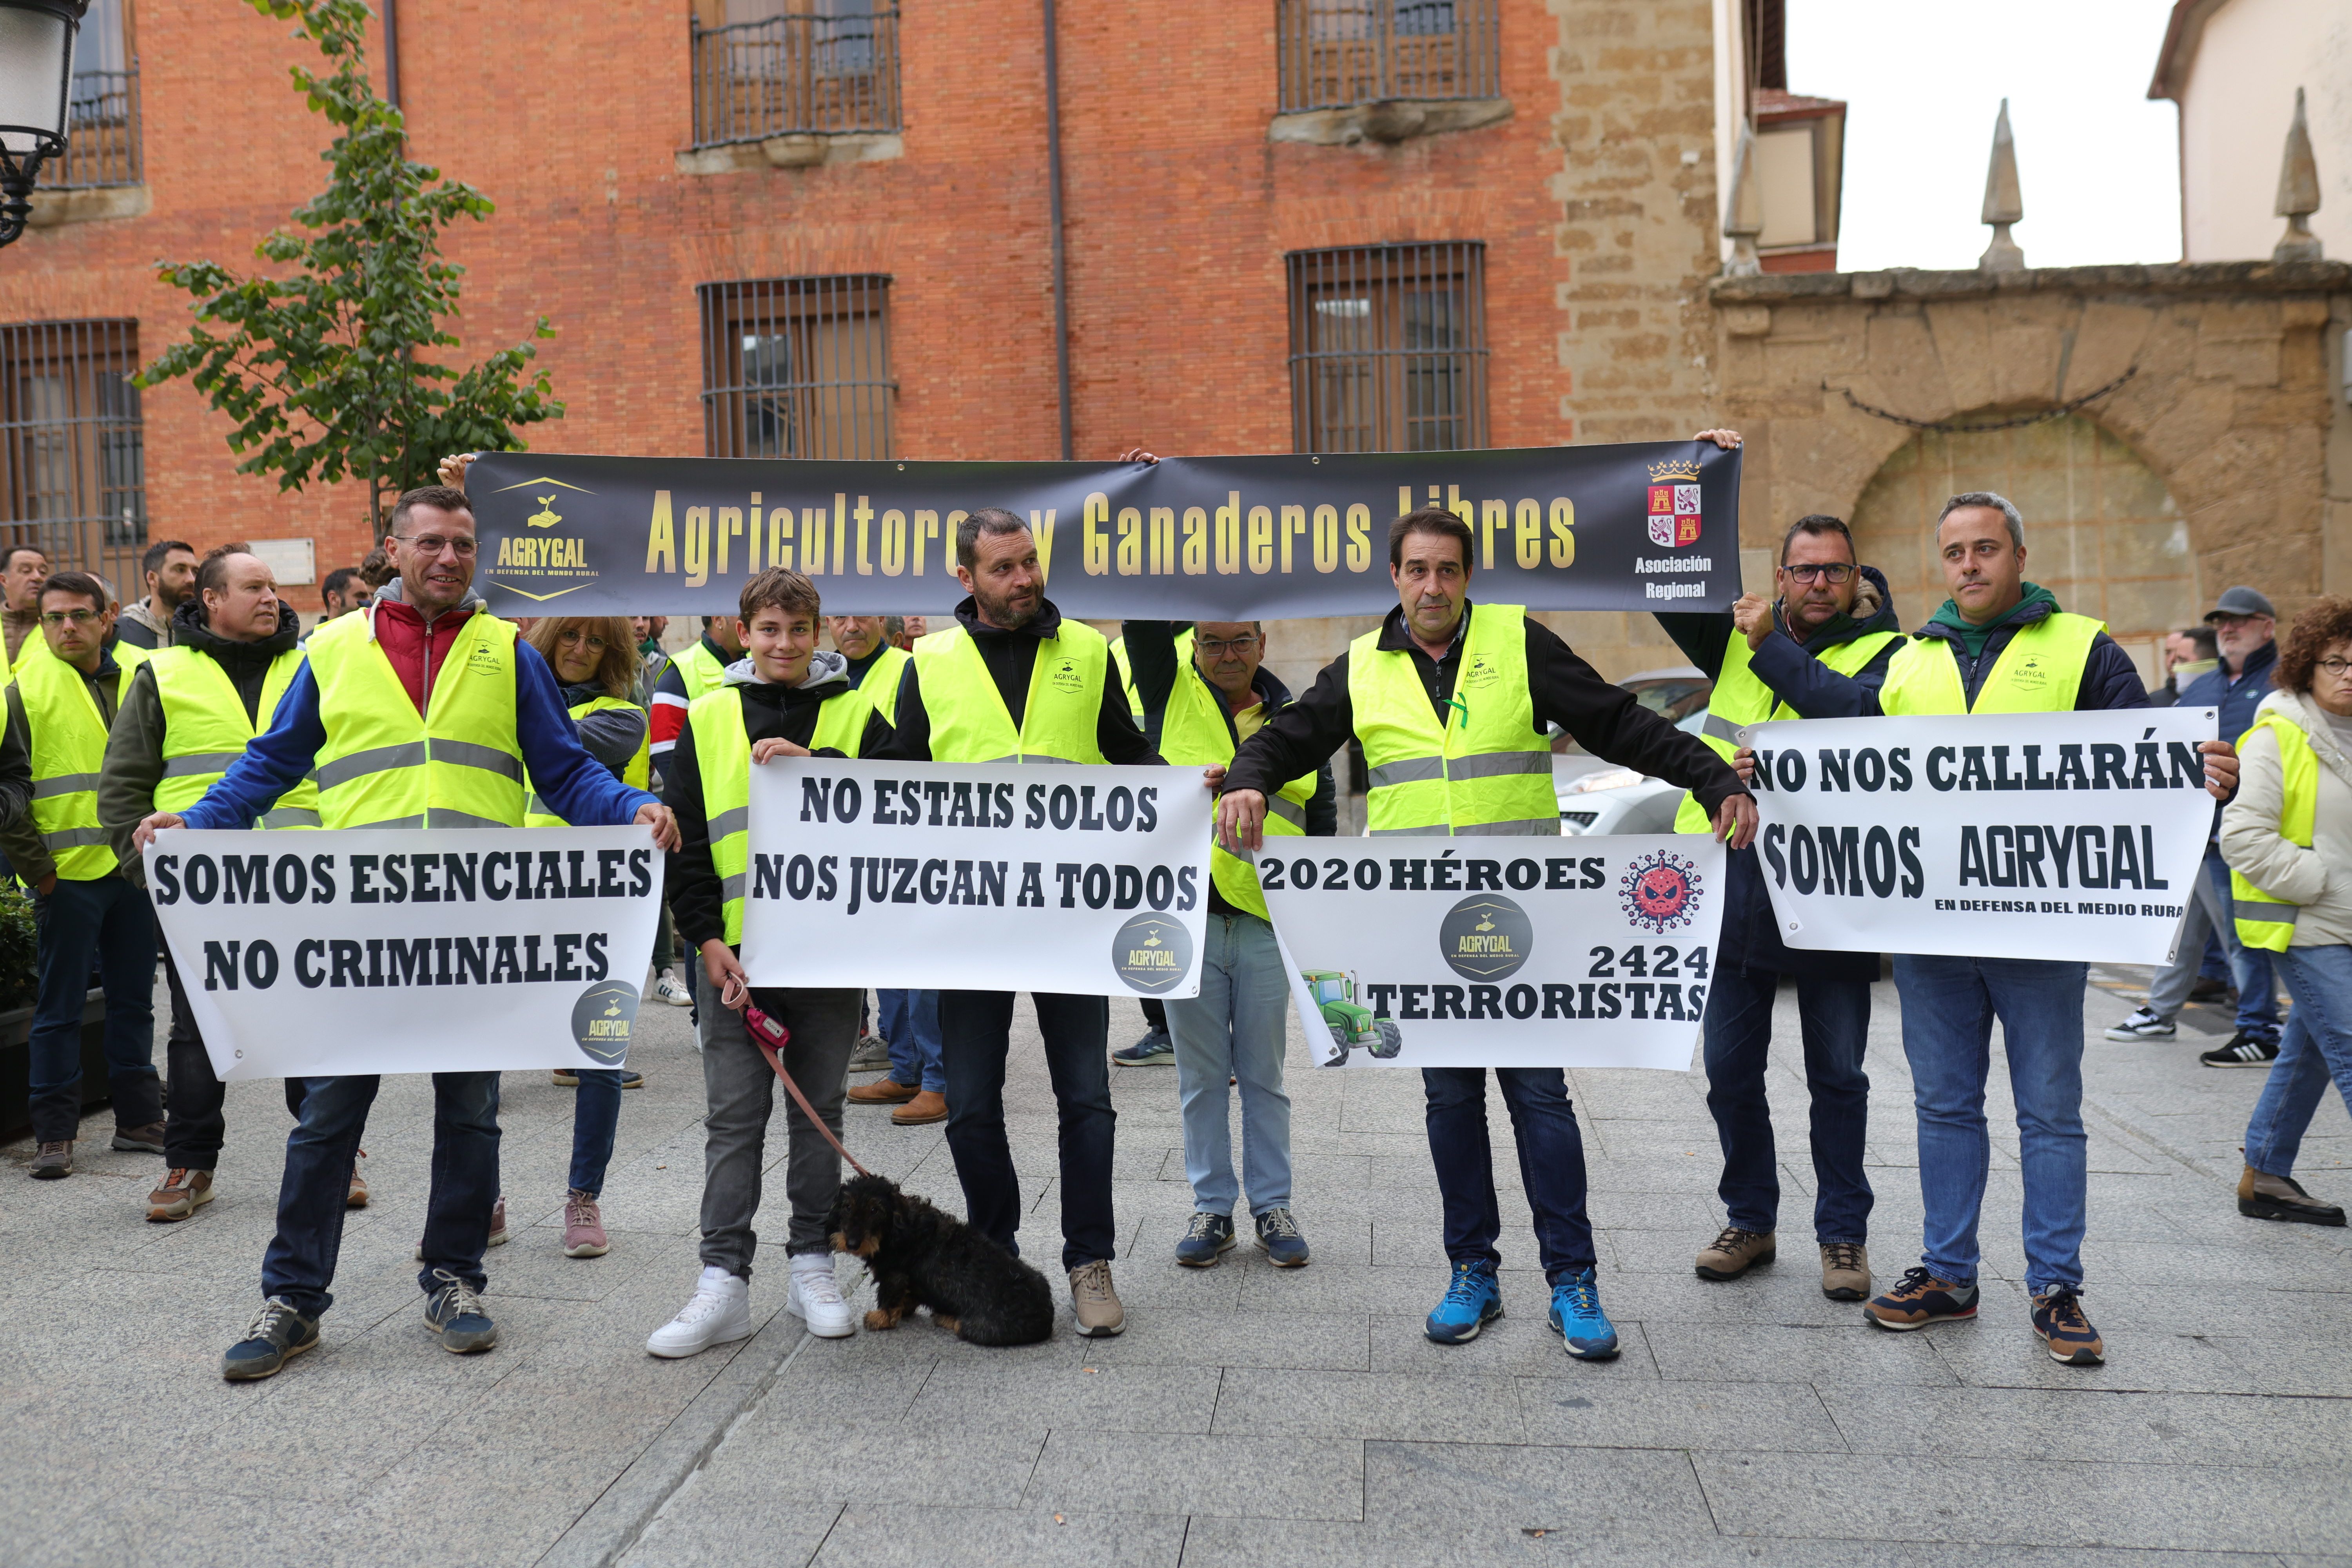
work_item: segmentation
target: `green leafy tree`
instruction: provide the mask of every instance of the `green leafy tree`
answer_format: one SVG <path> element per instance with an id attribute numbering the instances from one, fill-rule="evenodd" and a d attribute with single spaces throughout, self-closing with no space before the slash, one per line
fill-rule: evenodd
<path id="1" fill-rule="evenodd" d="M 441 233 L 460 218 L 486 219 L 495 208 L 481 192 L 407 158 L 402 113 L 376 94 L 366 72 L 365 30 L 373 14 L 361 0 L 247 0 L 264 16 L 299 20 L 295 36 L 311 40 L 331 68 L 324 75 L 297 64 L 292 83 L 339 133 L 321 157 L 332 170 L 325 191 L 291 215 L 299 227 L 276 230 L 256 250 L 273 272 L 241 277 L 214 261 L 158 264 L 160 279 L 192 296 L 196 322 L 188 340 L 166 351 L 138 377 L 144 387 L 185 375 L 235 426 L 227 440 L 243 473 L 277 473 L 281 490 L 353 478 L 370 485 L 372 517 L 381 517 L 384 496 L 431 481 L 443 454 L 520 447 L 515 429 L 563 415 L 529 340 L 460 371 L 431 356 L 460 343 L 445 323 L 457 314 L 463 268 L 442 258 Z M 531 336 L 554 335 L 542 315 Z"/>

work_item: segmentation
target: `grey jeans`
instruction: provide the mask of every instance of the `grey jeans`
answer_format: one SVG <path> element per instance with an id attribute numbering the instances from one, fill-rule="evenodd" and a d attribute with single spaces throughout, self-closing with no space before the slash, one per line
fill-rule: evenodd
<path id="1" fill-rule="evenodd" d="M 792 1100 L 746 1032 L 740 1013 L 718 1004 L 714 994 L 706 995 L 698 1027 L 707 1094 L 705 1182 L 701 1205 L 701 1261 L 749 1280 L 758 1237 L 751 1226 L 761 1201 L 767 1128 L 775 1100 L 783 1099 L 789 1139 L 785 1186 L 792 1211 L 786 1255 L 824 1251 L 841 1176 L 841 1159 Z M 784 1068 L 836 1135 L 840 1132 L 848 1060 L 855 1043 L 861 993 L 852 989 L 757 989 L 751 1001 L 791 1032 L 782 1056 Z"/>

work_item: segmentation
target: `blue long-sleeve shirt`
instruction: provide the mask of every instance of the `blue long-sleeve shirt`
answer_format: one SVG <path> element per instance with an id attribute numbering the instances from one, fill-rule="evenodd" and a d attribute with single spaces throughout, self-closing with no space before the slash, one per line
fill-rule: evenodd
<path id="1" fill-rule="evenodd" d="M 576 826 L 614 826 L 628 824 L 644 805 L 657 803 L 654 795 L 625 785 L 583 748 L 562 700 L 553 673 L 538 651 L 519 639 L 515 646 L 517 738 L 533 786 L 551 813 Z M 191 828 L 247 829 L 310 771 L 326 740 L 313 670 L 306 660 L 296 675 L 268 731 L 255 739 L 220 781 L 183 815 Z"/>

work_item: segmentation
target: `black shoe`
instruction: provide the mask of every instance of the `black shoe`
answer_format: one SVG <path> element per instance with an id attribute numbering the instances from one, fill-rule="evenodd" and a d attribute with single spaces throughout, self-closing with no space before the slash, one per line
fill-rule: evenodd
<path id="1" fill-rule="evenodd" d="M 302 1316 L 281 1298 L 270 1297 L 249 1327 L 247 1337 L 230 1347 L 222 1360 L 222 1376 L 228 1381 L 257 1380 L 273 1375 L 291 1358 L 319 1344 L 318 1321 Z"/>
<path id="2" fill-rule="evenodd" d="M 2241 1031 L 2223 1046 L 2200 1054 L 2199 1060 L 2208 1068 L 2268 1068 L 2276 1058 L 2281 1049 L 2277 1041 L 2260 1038 Z"/>
<path id="3" fill-rule="evenodd" d="M 2329 1226 L 2344 1226 L 2347 1221 L 2344 1208 L 2312 1197 L 2294 1178 L 2272 1176 L 2246 1167 L 2237 1191 L 2237 1208 L 2242 1215 L 2266 1220 L 2297 1222 Z"/>

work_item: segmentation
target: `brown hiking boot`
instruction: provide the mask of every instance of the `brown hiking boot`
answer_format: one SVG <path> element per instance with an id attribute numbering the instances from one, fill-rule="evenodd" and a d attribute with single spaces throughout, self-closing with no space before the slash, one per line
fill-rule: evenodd
<path id="1" fill-rule="evenodd" d="M 138 1127 L 129 1127 L 119 1124 L 112 1130 L 111 1149 L 122 1152 L 142 1152 L 161 1155 L 165 1153 L 166 1122 L 159 1121 Z"/>
<path id="2" fill-rule="evenodd" d="M 944 1121 L 950 1113 L 942 1092 L 924 1091 L 916 1095 L 894 1111 L 891 1118 L 894 1124 L 904 1126 L 921 1125 Z"/>
<path id="3" fill-rule="evenodd" d="M 2344 1208 L 2315 1199 L 2292 1177 L 2268 1175 L 2249 1166 L 2244 1169 L 2237 1191 L 2237 1206 L 2242 1215 L 2264 1220 L 2289 1221 L 2332 1226 L 2344 1226 L 2347 1221 Z"/>
<path id="4" fill-rule="evenodd" d="M 27 1173 L 34 1179 L 49 1180 L 62 1179 L 73 1173 L 72 1141 L 40 1142 Z"/>
<path id="5" fill-rule="evenodd" d="M 1728 1281 L 1738 1279 L 1755 1267 L 1774 1261 L 1776 1251 L 1775 1233 L 1752 1231 L 1727 1226 L 1711 1244 L 1696 1255 L 1696 1272 L 1699 1278 L 1715 1281 Z"/>
<path id="6" fill-rule="evenodd" d="M 1114 1289 L 1109 1261 L 1095 1260 L 1070 1271 L 1069 1278 L 1078 1335 L 1082 1337 L 1106 1337 L 1118 1334 L 1124 1328 L 1124 1310 Z"/>
<path id="7" fill-rule="evenodd" d="M 918 1087 L 900 1083 L 886 1076 L 871 1083 L 851 1086 L 845 1095 L 849 1103 L 873 1105 L 900 1105 L 917 1099 L 919 1093 Z"/>
<path id="8" fill-rule="evenodd" d="M 1866 1247 L 1861 1243 L 1840 1242 L 1820 1244 L 1822 1278 L 1822 1289 L 1825 1297 L 1831 1300 L 1853 1301 L 1865 1300 L 1870 1295 L 1871 1277 Z"/>
<path id="9" fill-rule="evenodd" d="M 193 1217 L 198 1207 L 212 1201 L 215 1195 L 212 1172 L 174 1167 L 148 1196 L 147 1220 L 155 1223 L 174 1222 Z"/>
<path id="10" fill-rule="evenodd" d="M 362 1166 L 367 1156 L 363 1148 L 357 1151 L 347 1193 L 346 1204 L 348 1208 L 365 1208 L 370 1201 L 369 1187 Z"/>

